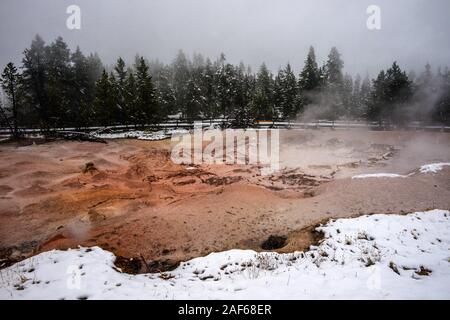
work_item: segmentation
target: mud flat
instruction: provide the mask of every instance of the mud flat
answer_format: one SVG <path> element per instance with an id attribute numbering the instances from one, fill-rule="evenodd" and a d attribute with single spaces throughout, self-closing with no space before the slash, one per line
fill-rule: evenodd
<path id="1" fill-rule="evenodd" d="M 61 141 L 32 145 L 0 144 L 0 267 L 40 252 L 55 249 L 96 245 L 113 252 L 134 272 L 147 271 L 140 262 L 133 265 L 128 261 L 145 261 L 152 270 L 171 268 L 178 262 L 213 252 L 236 248 L 262 250 L 261 246 L 272 236 L 286 239 L 275 246 L 274 250 L 285 252 L 304 249 L 319 238 L 311 232 L 314 225 L 332 218 L 347 217 L 378 213 L 403 213 L 433 209 L 450 209 L 450 166 L 434 173 L 421 173 L 418 169 L 421 165 L 439 162 L 450 162 L 450 133 L 384 132 L 348 130 L 286 130 L 281 132 L 280 154 L 281 170 L 269 176 L 261 175 L 259 166 L 250 165 L 179 165 L 172 162 L 170 156 L 172 146 L 170 141 L 111 140 L 106 144 L 89 142 Z M 367 173 L 395 173 L 406 177 L 353 179 L 352 176 Z"/>

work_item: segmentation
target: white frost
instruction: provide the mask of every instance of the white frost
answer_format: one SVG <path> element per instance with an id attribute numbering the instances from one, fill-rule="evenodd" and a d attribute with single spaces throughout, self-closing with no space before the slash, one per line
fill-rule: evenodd
<path id="1" fill-rule="evenodd" d="M 325 233 L 325 240 L 305 253 L 297 252 L 289 254 L 258 253 L 248 250 L 233 250 L 212 254 L 185 262 L 172 272 L 165 274 L 166 281 L 157 274 L 129 275 L 117 271 L 114 266 L 114 255 L 97 247 L 89 249 L 83 248 L 66 251 L 52 251 L 43 253 L 0 271 L 0 299 L 247 299 L 368 299 L 450 299 L 450 212 L 441 209 L 404 215 L 376 215 L 332 221 L 319 229 Z"/>

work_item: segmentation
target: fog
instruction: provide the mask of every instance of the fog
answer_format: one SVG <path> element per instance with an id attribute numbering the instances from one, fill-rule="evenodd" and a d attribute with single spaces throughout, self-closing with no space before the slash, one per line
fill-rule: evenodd
<path id="1" fill-rule="evenodd" d="M 296 72 L 300 70 L 310 45 L 315 46 L 319 63 L 324 60 L 331 46 L 337 46 L 343 56 L 346 72 L 375 75 L 380 69 L 387 67 L 396 59 L 403 69 L 421 71 L 428 60 L 435 70 L 438 66 L 450 65 L 449 18 L 450 4 L 449 0 L 374 0 L 317 0 L 313 1 L 297 0 L 114 0 L 1 0 L 0 5 L 0 66 L 10 61 L 20 62 L 22 52 L 30 43 L 36 32 L 49 42 L 60 34 L 73 47 L 78 44 L 84 52 L 98 52 L 105 63 L 113 63 L 119 55 L 130 61 L 137 52 L 150 59 L 159 59 L 164 62 L 170 62 L 179 48 L 190 54 L 196 52 L 215 58 L 223 51 L 231 63 L 245 62 L 256 68 L 264 61 L 274 73 L 288 61 L 292 64 Z M 66 26 L 66 7 L 76 3 L 81 9 L 81 30 L 69 30 Z M 367 15 L 366 10 L 371 3 L 381 7 L 381 30 L 369 30 L 366 26 Z"/>

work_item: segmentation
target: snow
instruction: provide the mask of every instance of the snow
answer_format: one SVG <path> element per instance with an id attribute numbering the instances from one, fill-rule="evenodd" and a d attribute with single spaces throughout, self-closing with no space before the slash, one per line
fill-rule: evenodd
<path id="1" fill-rule="evenodd" d="M 373 178 L 404 178 L 408 176 L 406 176 L 397 174 L 387 173 L 375 173 L 373 174 L 362 174 L 353 176 L 352 179 L 356 179 Z"/>
<path id="2" fill-rule="evenodd" d="M 162 130 L 154 132 L 141 131 L 137 130 L 121 132 L 107 133 L 100 133 L 94 134 L 95 137 L 103 139 L 117 139 L 132 138 L 142 140 L 161 140 L 169 138 L 173 135 L 176 135 L 189 133 L 189 131 L 185 129 L 171 129 L 169 130 Z"/>
<path id="3" fill-rule="evenodd" d="M 351 178 L 353 179 L 376 178 L 406 178 L 413 175 L 418 172 L 421 173 L 436 173 L 444 168 L 444 166 L 450 166 L 450 163 L 434 163 L 430 164 L 423 165 L 417 170 L 407 175 L 403 175 L 391 173 L 382 173 L 362 174 L 356 175 Z"/>
<path id="4" fill-rule="evenodd" d="M 444 166 L 450 166 L 450 163 L 432 163 L 434 164 L 429 164 L 421 166 L 420 171 L 422 173 L 435 173 L 443 169 Z"/>
<path id="5" fill-rule="evenodd" d="M 0 299 L 305 299 L 450 299 L 450 212 L 442 209 L 403 215 L 376 215 L 330 221 L 324 226 L 318 228 L 326 236 L 318 246 L 312 246 L 309 251 L 286 254 L 268 253 L 259 253 L 249 250 L 231 250 L 193 259 L 180 265 L 177 269 L 162 276 L 158 274 L 129 275 L 120 272 L 113 264 L 115 258 L 113 254 L 97 247 L 45 252 L 0 271 Z"/>

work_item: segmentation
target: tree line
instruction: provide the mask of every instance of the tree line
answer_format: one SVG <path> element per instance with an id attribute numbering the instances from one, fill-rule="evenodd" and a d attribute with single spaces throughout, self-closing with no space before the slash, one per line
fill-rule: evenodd
<path id="1" fill-rule="evenodd" d="M 181 50 L 170 65 L 136 56 L 132 64 L 127 65 L 120 57 L 114 66 L 105 66 L 97 54 L 84 55 L 78 46 L 73 53 L 60 36 L 48 45 L 38 34 L 23 54 L 22 65 L 18 68 L 12 63 L 8 63 L 1 76 L 0 80 L 5 96 L 0 107 L 2 123 L 18 136 L 21 127 L 40 127 L 44 132 L 59 127 L 71 127 L 80 128 L 99 125 L 104 126 L 123 124 L 139 127 L 153 125 L 175 116 L 188 121 L 221 118 L 236 126 L 244 127 L 253 125 L 257 120 L 288 120 L 301 118 L 326 119 L 363 119 L 382 123 L 399 124 L 414 121 L 449 123 L 450 119 L 450 73 L 447 67 L 434 73 L 428 63 L 421 74 L 416 75 L 412 72 L 406 74 L 395 61 L 388 70 L 382 70 L 375 79 L 363 78 L 344 73 L 344 62 L 337 48 L 332 48 L 325 62 L 319 66 L 313 46 L 309 50 L 302 70 L 297 77 L 289 63 L 273 75 L 263 62 L 256 73 L 242 63 L 235 65 L 228 62 L 223 54 L 214 61 L 195 53 L 190 60 Z"/>

